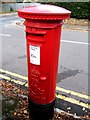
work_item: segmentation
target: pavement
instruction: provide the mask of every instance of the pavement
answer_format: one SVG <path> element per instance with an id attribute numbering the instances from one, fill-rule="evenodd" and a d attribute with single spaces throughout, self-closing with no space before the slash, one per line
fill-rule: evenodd
<path id="1" fill-rule="evenodd" d="M 72 113 L 76 113 L 78 115 L 82 115 L 87 113 L 87 111 L 90 112 L 89 106 L 90 104 L 90 100 L 89 81 L 90 74 L 88 70 L 90 66 L 87 64 L 89 64 L 88 57 L 88 48 L 90 44 L 88 42 L 88 33 L 89 31 L 88 26 L 72 26 L 64 25 L 62 32 L 61 41 L 61 46 L 59 60 L 58 71 L 58 75 L 56 91 L 57 93 L 57 102 L 56 107 L 57 107 L 65 111 L 69 110 L 66 108 L 70 108 L 70 112 Z M 1 16 L 0 19 L 1 30 L 2 30 L 0 34 L 1 39 L 0 40 L 1 46 L 0 48 L 2 48 L 0 54 L 1 59 L 0 60 L 1 65 L 0 72 L 0 78 L 15 82 L 18 84 L 22 84 L 27 83 L 27 69 L 26 50 L 25 39 L 24 26 L 22 26 L 23 19 L 19 18 L 15 12 L 14 14 L 6 15 Z M 25 87 L 27 87 L 27 84 L 26 85 Z"/>

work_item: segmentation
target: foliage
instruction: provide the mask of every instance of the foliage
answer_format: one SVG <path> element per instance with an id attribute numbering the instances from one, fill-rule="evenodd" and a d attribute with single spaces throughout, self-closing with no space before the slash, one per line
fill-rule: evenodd
<path id="1" fill-rule="evenodd" d="M 71 15 L 72 18 L 85 19 L 89 19 L 90 21 L 90 15 L 89 11 L 90 7 L 90 2 L 53 2 L 51 3 L 47 3 L 50 4 L 56 5 L 62 7 L 63 7 L 71 11 L 72 12 Z"/>

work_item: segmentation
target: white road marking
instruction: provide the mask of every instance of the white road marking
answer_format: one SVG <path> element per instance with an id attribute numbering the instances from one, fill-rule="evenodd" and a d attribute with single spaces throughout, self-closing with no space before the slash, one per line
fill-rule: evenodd
<path id="1" fill-rule="evenodd" d="M 0 36 L 6 36 L 10 37 L 12 35 L 6 34 L 0 34 Z"/>
<path id="2" fill-rule="evenodd" d="M 3 20 L 7 19 L 5 18 L 3 18 L 1 17 L 0 19 Z"/>
<path id="3" fill-rule="evenodd" d="M 85 42 L 81 42 L 71 41 L 65 40 L 61 40 L 61 42 L 70 43 L 77 44 L 90 45 L 90 43 Z"/>

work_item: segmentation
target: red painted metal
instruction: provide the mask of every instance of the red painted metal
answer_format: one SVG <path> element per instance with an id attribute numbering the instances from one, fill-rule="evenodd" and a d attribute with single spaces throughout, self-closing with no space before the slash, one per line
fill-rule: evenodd
<path id="1" fill-rule="evenodd" d="M 28 70 L 28 82 L 29 86 L 28 88 L 29 92 L 29 96 L 32 101 L 38 104 L 48 104 L 52 102 L 55 98 L 55 92 L 57 75 L 58 65 L 59 52 L 60 44 L 61 31 L 62 21 L 63 20 L 70 17 L 70 14 L 71 12 L 63 8 L 51 5 L 40 5 L 38 6 L 34 6 L 28 7 L 18 10 L 18 15 L 23 18 L 25 18 L 25 20 L 24 24 L 26 27 L 26 34 L 27 48 L 27 52 Z"/>

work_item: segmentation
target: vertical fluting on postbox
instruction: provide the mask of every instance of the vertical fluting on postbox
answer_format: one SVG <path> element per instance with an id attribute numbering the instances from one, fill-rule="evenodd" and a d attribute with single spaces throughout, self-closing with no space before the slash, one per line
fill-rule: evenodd
<path id="1" fill-rule="evenodd" d="M 70 14 L 71 12 L 63 8 L 51 5 L 38 5 L 40 6 L 36 6 L 28 7 L 18 10 L 18 15 L 23 18 L 25 18 L 24 26 L 25 24 L 26 28 L 26 31 L 25 29 L 26 35 L 27 54 L 28 68 L 28 95 L 29 101 L 30 117 L 34 120 L 48 120 L 48 119 L 53 117 L 55 100 L 55 92 L 57 75 L 58 65 L 59 52 L 60 46 L 61 28 L 62 24 L 62 20 L 63 20 L 70 17 Z"/>

